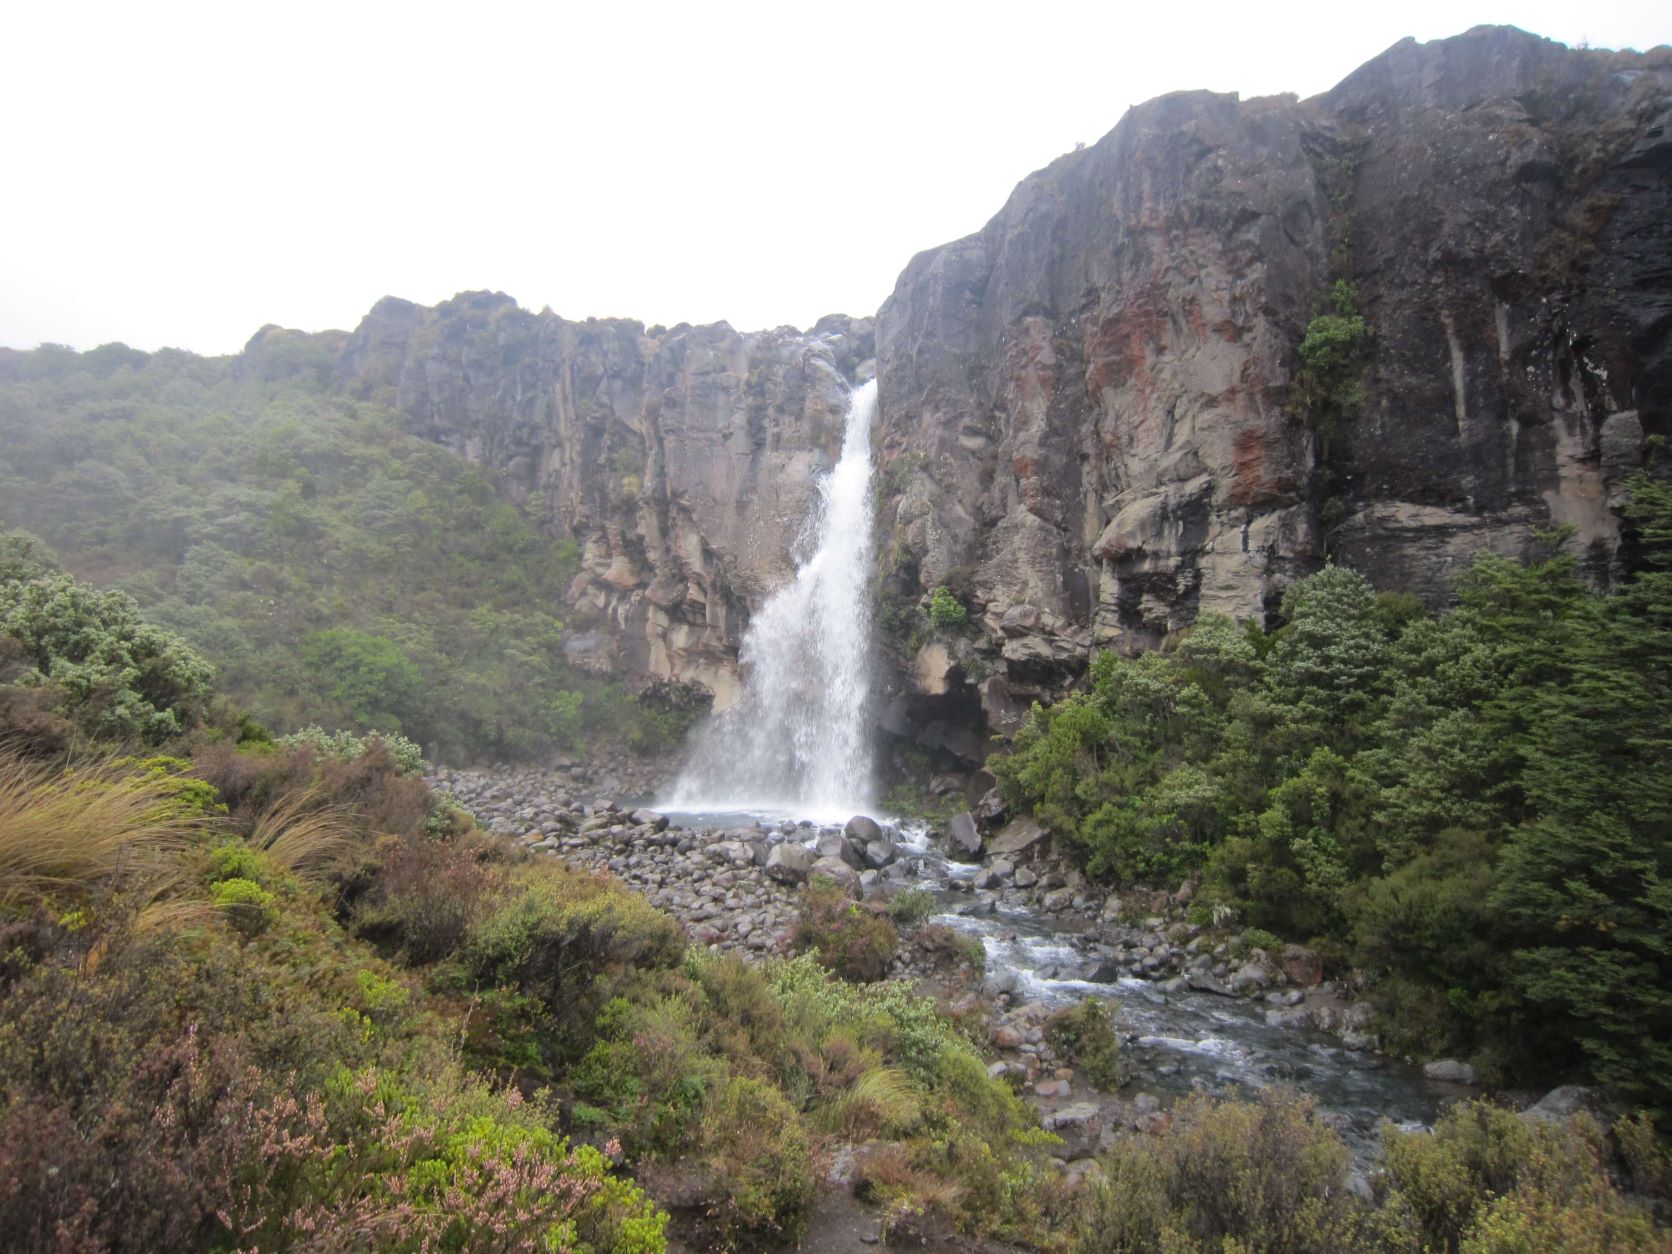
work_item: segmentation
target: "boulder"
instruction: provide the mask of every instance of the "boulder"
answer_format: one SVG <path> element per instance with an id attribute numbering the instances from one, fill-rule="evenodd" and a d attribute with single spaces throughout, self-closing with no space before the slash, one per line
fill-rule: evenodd
<path id="1" fill-rule="evenodd" d="M 882 836 L 865 845 L 864 860 L 872 868 L 883 868 L 895 861 L 897 854 L 896 846 L 886 837 Z"/>
<path id="2" fill-rule="evenodd" d="M 1476 1082 L 1476 1071 L 1469 1063 L 1455 1059 L 1441 1059 L 1432 1061 L 1424 1065 L 1423 1072 L 1427 1079 L 1439 1082 L 1473 1086 Z"/>
<path id="3" fill-rule="evenodd" d="M 1221 981 L 1212 975 L 1211 971 L 1203 970 L 1193 970 L 1186 975 L 1189 987 L 1194 990 L 1208 992 L 1224 996 L 1232 996 L 1232 991 Z"/>
<path id="4" fill-rule="evenodd" d="M 845 825 L 843 833 L 849 840 L 861 845 L 868 844 L 883 837 L 882 827 L 874 820 L 865 816 L 853 816 Z"/>
<path id="5" fill-rule="evenodd" d="M 1598 1092 L 1592 1088 L 1576 1085 L 1563 1085 L 1551 1090 L 1538 1102 L 1519 1114 L 1523 1119 L 1542 1122 L 1556 1122 L 1563 1121 L 1581 1112 L 1595 1112 L 1600 1105 Z"/>
<path id="6" fill-rule="evenodd" d="M 1285 944 L 1277 954 L 1277 964 L 1290 982 L 1302 987 L 1315 987 L 1323 981 L 1323 968 L 1321 959 L 1315 951 L 1308 947 L 1296 944 Z"/>
<path id="7" fill-rule="evenodd" d="M 659 832 L 665 830 L 669 824 L 669 819 L 665 814 L 649 809 L 639 809 L 632 812 L 630 817 L 635 824 L 642 826 L 648 826 Z"/>
<path id="8" fill-rule="evenodd" d="M 797 844 L 784 843 L 773 847 L 767 854 L 765 865 L 765 873 L 777 882 L 788 884 L 798 884 L 806 880 L 817 859 L 813 851 Z"/>
<path id="9" fill-rule="evenodd" d="M 947 845 L 949 853 L 954 857 L 964 861 L 974 861 L 980 858 L 982 851 L 982 837 L 972 814 L 966 810 L 953 817 L 949 826 Z"/>
<path id="10" fill-rule="evenodd" d="M 1011 857 L 1033 851 L 1047 836 L 1046 832 L 1033 818 L 1023 817 L 1009 823 L 987 847 L 990 854 Z"/>
<path id="11" fill-rule="evenodd" d="M 858 897 L 863 893 L 859 872 L 842 859 L 834 857 L 818 857 L 809 868 L 809 878 L 824 876 L 834 881 L 852 896 Z"/>
<path id="12" fill-rule="evenodd" d="M 1073 1159 L 1094 1155 L 1098 1152 L 1103 1127 L 1101 1112 L 1096 1104 L 1085 1102 L 1067 1106 L 1041 1117 L 1042 1126 L 1060 1136 L 1065 1144 L 1052 1152 L 1058 1158 Z"/>
<path id="13" fill-rule="evenodd" d="M 1008 813 L 1008 805 L 999 789 L 993 788 L 983 795 L 975 811 L 975 817 L 982 830 L 990 832 L 1002 824 Z"/>
<path id="14" fill-rule="evenodd" d="M 1042 905 L 1045 910 L 1053 913 L 1063 911 L 1070 907 L 1074 899 L 1075 894 L 1073 889 L 1064 887 L 1046 893 L 1042 901 Z"/>
<path id="15" fill-rule="evenodd" d="M 864 856 L 844 834 L 831 832 L 819 837 L 815 845 L 818 857 L 840 859 L 856 871 L 865 869 Z"/>

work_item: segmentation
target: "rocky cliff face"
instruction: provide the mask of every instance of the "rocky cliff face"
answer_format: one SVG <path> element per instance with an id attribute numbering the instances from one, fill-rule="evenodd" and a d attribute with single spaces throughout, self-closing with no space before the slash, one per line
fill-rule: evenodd
<path id="1" fill-rule="evenodd" d="M 578 663 L 698 681 L 728 699 L 745 618 L 789 575 L 813 480 L 837 453 L 848 384 L 875 354 L 880 379 L 881 579 L 896 699 L 883 722 L 974 760 L 989 728 L 1013 729 L 1028 697 L 1061 689 L 1098 647 L 1150 648 L 1209 609 L 1271 621 L 1287 582 L 1332 558 L 1439 603 L 1477 551 L 1523 552 L 1541 528 L 1571 524 L 1595 580 L 1618 576 L 1620 483 L 1644 460 L 1646 437 L 1672 430 L 1672 49 L 1643 55 L 1571 50 L 1509 28 L 1483 28 L 1451 40 L 1399 44 L 1314 100 L 1180 93 L 1134 108 L 1107 137 L 1029 177 L 982 232 L 915 257 L 875 321 L 829 318 L 809 332 L 737 333 L 727 326 L 662 328 L 530 314 L 499 294 L 469 293 L 432 310 L 386 299 L 351 336 L 337 367 L 344 387 L 395 402 L 422 432 L 491 469 L 502 488 L 580 543 Z M 1300 344 L 1338 279 L 1352 285 L 1367 333 L 1336 398 L 1300 386 Z M 945 584 L 972 610 L 975 631 L 925 639 L 914 606 Z"/>
<path id="2" fill-rule="evenodd" d="M 850 380 L 873 355 L 870 321 L 835 317 L 804 334 L 788 330 L 741 335 L 726 325 L 650 329 L 622 320 L 567 321 L 548 312 L 532 314 L 503 294 L 467 293 L 432 309 L 390 298 L 379 303 L 351 336 L 337 367 L 343 387 L 356 394 L 381 396 L 409 415 L 416 430 L 489 469 L 501 490 L 580 545 L 581 570 L 571 590 L 577 628 L 568 642 L 572 662 L 594 670 L 666 677 L 704 685 L 725 705 L 735 691 L 735 658 L 750 611 L 794 573 L 792 549 L 809 511 L 814 482 L 839 452 Z"/>
<path id="3" fill-rule="evenodd" d="M 1151 647 L 1207 609 L 1270 620 L 1287 581 L 1331 558 L 1438 603 L 1477 551 L 1523 552 L 1539 529 L 1570 523 L 1596 580 L 1616 573 L 1619 483 L 1642 460 L 1644 436 L 1672 428 L 1672 55 L 1575 51 L 1509 28 L 1482 28 L 1449 41 L 1400 43 L 1321 97 L 1245 100 L 1200 91 L 1167 96 L 1133 109 L 1104 140 L 1029 177 L 981 233 L 915 257 L 877 317 L 881 423 L 897 599 L 949 584 L 981 615 L 977 640 L 924 647 L 914 660 L 917 688 L 955 693 L 977 675 L 990 722 L 1013 726 L 1023 698 L 1061 683 L 1098 647 Z M 1298 395 L 1299 345 L 1336 279 L 1355 285 L 1368 333 L 1350 380 L 1361 400 L 1323 423 Z"/>

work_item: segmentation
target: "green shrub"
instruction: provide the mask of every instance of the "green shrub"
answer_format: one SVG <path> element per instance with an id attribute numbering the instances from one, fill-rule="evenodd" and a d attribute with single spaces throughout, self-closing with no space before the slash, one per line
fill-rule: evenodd
<path id="1" fill-rule="evenodd" d="M 801 889 L 795 939 L 796 948 L 814 953 L 819 962 L 846 980 L 868 982 L 884 979 L 897 950 L 899 934 L 890 919 L 852 900 L 844 889 L 825 876 L 815 876 Z"/>
<path id="2" fill-rule="evenodd" d="M 321 756 L 345 763 L 357 760 L 380 744 L 387 749 L 401 774 L 420 774 L 424 766 L 422 750 L 416 743 L 397 732 L 376 733 L 360 736 L 345 730 L 329 732 L 315 724 L 279 738 L 276 743 L 282 749 L 311 748 Z"/>
<path id="3" fill-rule="evenodd" d="M 1075 1225 L 1075 1249 L 1090 1254 L 1141 1254 L 1162 1250 L 1239 1250 L 1289 1254 L 1337 1254 L 1359 1248 L 1358 1217 L 1344 1189 L 1350 1159 L 1346 1146 L 1317 1119 L 1310 1101 L 1273 1091 L 1257 1101 L 1216 1104 L 1202 1097 L 1187 1098 L 1174 1109 L 1171 1131 L 1156 1138 L 1124 1138 L 1103 1161 L 1107 1178 L 1090 1189 Z"/>
<path id="4" fill-rule="evenodd" d="M 936 628 L 945 631 L 955 630 L 966 625 L 969 618 L 968 607 L 948 588 L 940 585 L 931 594 L 927 610 L 930 621 Z"/>
<path id="5" fill-rule="evenodd" d="M 716 1186 L 708 1214 L 724 1249 L 745 1245 L 781 1250 L 795 1246 L 805 1230 L 815 1196 L 810 1143 L 798 1114 L 772 1086 L 759 1080 L 736 1076 L 717 1094 L 704 1113 L 702 1159 L 712 1170 Z"/>
<path id="6" fill-rule="evenodd" d="M 939 901 L 933 893 L 920 889 L 908 889 L 893 896 L 888 902 L 888 914 L 896 924 L 905 927 L 917 926 L 940 911 Z"/>
<path id="7" fill-rule="evenodd" d="M 1298 349 L 1301 364 L 1295 382 L 1302 406 L 1313 423 L 1327 438 L 1341 421 L 1355 417 L 1362 409 L 1367 398 L 1359 377 L 1367 333 L 1366 323 L 1360 311 L 1357 287 L 1343 279 L 1332 284 L 1329 309 L 1311 319 Z"/>
<path id="8" fill-rule="evenodd" d="M 1475 1254 L 1514 1250 L 1651 1250 L 1665 1246 L 1644 1206 L 1623 1198 L 1610 1179 L 1608 1143 L 1602 1129 L 1584 1114 L 1559 1124 L 1530 1121 L 1480 1101 L 1455 1104 L 1436 1123 L 1430 1135 L 1385 1130 L 1383 1156 L 1389 1183 L 1381 1220 L 1386 1231 L 1411 1234 L 1411 1248 L 1462 1250 Z"/>
<path id="9" fill-rule="evenodd" d="M 211 852 L 210 859 L 212 880 L 219 881 L 241 879 L 265 886 L 274 878 L 276 868 L 258 852 L 240 841 L 229 841 L 218 846 Z"/>
<path id="10" fill-rule="evenodd" d="M 280 915 L 275 895 L 252 880 L 238 877 L 219 880 L 211 885 L 211 895 L 215 904 L 224 910 L 235 927 L 246 935 L 254 936 L 266 930 Z"/>
<path id="11" fill-rule="evenodd" d="M 31 578 L 0 578 L 0 637 L 14 640 L 23 669 L 12 681 L 27 687 L 48 685 L 62 694 L 62 710 L 89 732 L 102 737 L 160 743 L 195 725 L 209 699 L 213 672 L 207 661 L 181 639 L 142 620 L 136 602 L 122 593 L 101 591 L 62 574 L 39 574 Z"/>
<path id="12" fill-rule="evenodd" d="M 1117 1089 L 1131 1078 L 1121 1050 L 1121 1039 L 1116 1027 L 1114 1009 L 1097 998 L 1088 998 L 1078 1004 L 1055 1012 L 1047 1022 L 1047 1036 L 1054 1048 L 1094 1086 L 1105 1091 Z"/>
<path id="13" fill-rule="evenodd" d="M 667 967 L 679 961 L 684 947 L 679 925 L 640 897 L 615 884 L 545 863 L 528 864 L 512 889 L 473 924 L 464 956 L 469 967 L 482 979 L 515 986 L 540 998 L 555 1011 L 569 1012 L 577 1008 L 572 999 L 586 989 L 596 987 L 601 976 L 628 968 Z"/>

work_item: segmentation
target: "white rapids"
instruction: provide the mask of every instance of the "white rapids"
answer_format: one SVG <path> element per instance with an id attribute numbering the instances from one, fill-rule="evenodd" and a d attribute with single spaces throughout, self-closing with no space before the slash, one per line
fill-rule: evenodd
<path id="1" fill-rule="evenodd" d="M 870 579 L 873 555 L 871 426 L 876 407 L 877 385 L 873 379 L 852 392 L 839 462 L 819 483 L 819 502 L 802 541 L 812 550 L 789 585 L 773 594 L 748 626 L 739 655 L 745 687 L 739 700 L 701 727 L 689 763 L 660 807 L 665 810 L 786 814 L 817 821 L 838 821 L 870 811 L 872 803 L 872 757 L 867 709 L 870 690 Z"/>

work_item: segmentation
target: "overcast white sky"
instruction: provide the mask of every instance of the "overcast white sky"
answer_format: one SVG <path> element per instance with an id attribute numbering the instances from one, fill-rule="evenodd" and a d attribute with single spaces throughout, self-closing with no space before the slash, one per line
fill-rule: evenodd
<path id="1" fill-rule="evenodd" d="M 1425 40 L 1500 21 L 1571 43 L 1642 48 L 1672 41 L 1672 0 L 1354 3 L 957 3 L 482 3 L 89 4 L 44 0 L 10 8 L 0 60 L 0 344 L 25 347 L 44 341 L 234 351 L 265 322 L 312 329 L 352 326 L 385 293 L 431 303 L 467 288 L 495 288 L 573 318 L 621 315 L 659 322 L 728 320 L 741 329 L 810 323 L 826 312 L 872 313 L 912 253 L 978 229 L 1024 175 L 1111 128 L 1129 105 L 1177 88 L 1315 94 L 1406 34 Z"/>

